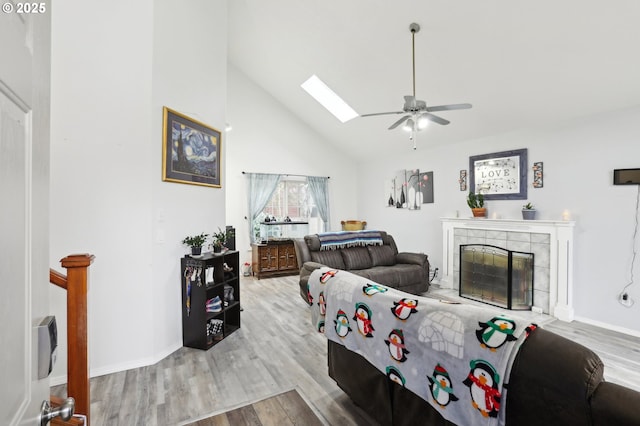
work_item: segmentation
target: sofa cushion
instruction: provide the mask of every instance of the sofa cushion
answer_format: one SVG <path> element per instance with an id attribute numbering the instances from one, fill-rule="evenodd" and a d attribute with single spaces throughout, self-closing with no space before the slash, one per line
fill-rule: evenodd
<path id="1" fill-rule="evenodd" d="M 392 267 L 398 275 L 398 286 L 397 288 L 401 289 L 405 286 L 421 281 L 424 275 L 424 271 L 420 266 L 411 264 L 397 264 Z"/>
<path id="2" fill-rule="evenodd" d="M 355 274 L 368 279 L 375 282 L 389 287 L 398 288 L 400 279 L 399 274 L 395 271 L 395 267 L 376 266 L 368 269 L 349 271 Z"/>
<path id="3" fill-rule="evenodd" d="M 421 267 L 417 265 L 405 264 L 396 264 L 392 266 L 377 266 L 361 270 L 354 270 L 350 272 L 381 284 L 402 290 L 406 286 L 410 286 L 422 282 L 423 272 Z M 424 290 L 419 292 L 427 291 L 426 287 Z"/>
<path id="4" fill-rule="evenodd" d="M 638 424 L 638 408 L 640 405 L 640 392 L 634 392 L 629 389 L 618 384 L 607 382 L 601 382 L 596 389 L 591 401 L 593 420 L 593 425 L 627 425 Z"/>
<path id="5" fill-rule="evenodd" d="M 310 251 L 319 251 L 320 249 L 320 242 L 319 238 L 317 234 L 311 234 L 313 235 L 308 235 L 304 236 L 304 240 L 308 247 Z"/>
<path id="6" fill-rule="evenodd" d="M 337 269 L 346 269 L 344 261 L 340 251 L 336 250 L 330 250 L 328 251 L 311 251 L 310 253 L 312 261 Z"/>
<path id="7" fill-rule="evenodd" d="M 347 270 L 358 270 L 370 268 L 373 264 L 370 256 L 367 247 L 353 247 L 340 250 L 345 266 Z"/>
<path id="8" fill-rule="evenodd" d="M 381 246 L 367 246 L 372 262 L 372 266 L 393 266 L 396 262 L 395 254 L 391 246 L 387 245 Z"/>

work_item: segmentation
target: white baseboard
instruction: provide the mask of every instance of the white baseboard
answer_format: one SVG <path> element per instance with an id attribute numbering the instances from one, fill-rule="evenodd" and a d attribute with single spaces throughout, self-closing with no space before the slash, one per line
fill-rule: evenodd
<path id="1" fill-rule="evenodd" d="M 576 316 L 574 320 L 609 330 L 629 335 L 640 338 L 640 331 L 617 326 L 605 323 L 588 318 Z"/>

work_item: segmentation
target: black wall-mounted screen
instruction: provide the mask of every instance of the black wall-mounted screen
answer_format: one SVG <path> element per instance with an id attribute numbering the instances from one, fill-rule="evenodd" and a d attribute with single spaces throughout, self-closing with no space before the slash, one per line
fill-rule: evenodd
<path id="1" fill-rule="evenodd" d="M 613 181 L 614 185 L 623 185 L 640 184 L 640 169 L 636 168 L 637 169 L 615 169 L 613 175 Z"/>

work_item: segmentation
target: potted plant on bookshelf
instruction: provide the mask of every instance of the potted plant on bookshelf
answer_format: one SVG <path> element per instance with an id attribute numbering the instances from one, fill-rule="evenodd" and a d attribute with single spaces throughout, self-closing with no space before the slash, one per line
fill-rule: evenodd
<path id="1" fill-rule="evenodd" d="M 182 243 L 192 248 L 191 249 L 192 255 L 200 255 L 201 253 L 202 247 L 206 241 L 208 234 L 203 233 L 193 236 L 188 236 L 183 239 Z"/>
<path id="2" fill-rule="evenodd" d="M 212 234 L 212 238 L 213 250 L 215 254 L 221 252 L 222 248 L 227 241 L 233 236 L 233 231 L 229 229 L 223 230 L 218 227 L 218 231 L 213 233 Z"/>
<path id="3" fill-rule="evenodd" d="M 536 210 L 534 206 L 531 202 L 527 202 L 527 204 L 523 205 L 522 211 L 522 215 L 524 220 L 535 220 Z"/>
<path id="4" fill-rule="evenodd" d="M 471 209 L 474 217 L 486 217 L 486 209 L 484 206 L 484 196 L 482 193 L 476 194 L 472 191 L 470 191 L 467 198 L 467 204 Z"/>

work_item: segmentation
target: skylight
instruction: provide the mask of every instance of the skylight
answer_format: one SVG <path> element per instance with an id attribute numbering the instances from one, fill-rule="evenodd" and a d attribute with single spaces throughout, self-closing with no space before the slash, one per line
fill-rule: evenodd
<path id="1" fill-rule="evenodd" d="M 314 74 L 300 86 L 317 101 L 343 123 L 344 123 L 360 115 L 354 110 L 328 86 Z"/>

